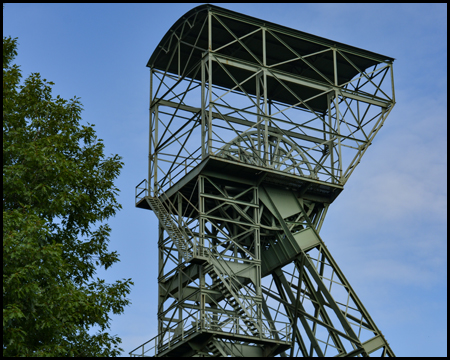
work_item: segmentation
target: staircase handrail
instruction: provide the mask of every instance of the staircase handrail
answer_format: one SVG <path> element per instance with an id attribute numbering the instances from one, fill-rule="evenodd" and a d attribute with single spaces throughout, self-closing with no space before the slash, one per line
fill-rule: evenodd
<path id="1" fill-rule="evenodd" d="M 250 301 L 255 296 L 251 295 L 245 285 L 241 284 L 239 280 L 234 277 L 227 282 L 235 293 L 234 295 L 239 294 L 239 300 L 244 304 L 246 312 L 252 315 L 248 318 L 253 322 L 258 323 L 258 320 L 253 311 L 254 302 Z M 214 253 L 221 258 L 215 258 L 210 250 L 208 253 L 208 262 L 213 265 L 218 266 L 226 274 L 235 274 L 231 268 L 228 264 L 228 261 L 224 260 L 221 254 L 217 252 Z M 273 328 L 268 327 L 263 321 L 259 324 L 261 327 L 261 334 L 269 334 L 268 338 L 275 338 L 275 333 L 280 333 L 283 331 L 277 330 L 273 323 Z M 289 332 L 285 333 L 284 337 L 288 337 Z M 272 323 L 274 322 L 267 319 L 267 321 Z M 242 285 L 238 288 L 237 284 Z M 247 311 L 251 308 L 251 312 Z M 229 269 L 225 269 L 224 265 L 225 266 Z"/>
<path id="2" fill-rule="evenodd" d="M 262 330 L 263 324 L 259 322 L 257 317 L 254 311 L 255 302 L 253 301 L 254 295 L 250 294 L 247 288 L 237 279 L 233 276 L 234 272 L 227 263 L 227 261 L 218 259 L 212 256 L 211 251 L 208 260 L 208 262 L 217 268 L 219 268 L 225 274 L 229 274 L 229 280 L 225 278 L 216 271 L 217 275 L 219 275 L 225 286 L 229 288 L 231 294 L 237 302 L 241 303 L 243 309 L 247 315 L 248 320 L 255 324 L 257 328 Z M 220 257 L 220 253 L 215 253 Z M 228 269 L 224 269 L 226 265 Z M 237 284 L 241 284 L 240 288 Z M 262 331 L 259 335 L 262 336 Z"/>
<path id="3" fill-rule="evenodd" d="M 188 262 L 193 258 L 195 252 L 196 242 L 197 242 L 194 234 L 183 219 L 176 208 L 169 199 L 166 193 L 161 189 L 155 196 L 147 197 L 150 207 L 153 208 L 153 202 L 161 210 L 153 209 L 161 222 L 164 218 L 163 224 L 164 228 L 173 239 L 182 257 Z M 178 215 L 178 219 L 174 219 L 172 212 Z M 163 203 L 160 198 L 163 197 L 167 200 Z M 167 224 L 168 228 L 165 228 Z M 171 233 L 172 230 L 175 233 Z"/>
<path id="4" fill-rule="evenodd" d="M 162 196 L 164 196 L 167 200 L 168 204 L 169 204 L 171 209 L 176 213 L 181 221 L 182 228 L 183 230 L 179 229 L 185 236 L 186 234 L 186 240 L 190 242 L 189 237 L 190 235 L 193 241 L 191 242 L 195 243 L 195 235 L 188 226 L 186 222 L 183 220 L 183 216 L 182 215 L 178 213 L 178 209 L 173 205 L 171 201 L 169 201 L 169 198 L 163 188 L 161 187 L 157 184 L 157 192 L 154 197 L 157 197 L 158 199 Z M 172 216 L 169 212 L 169 214 L 173 220 Z"/>

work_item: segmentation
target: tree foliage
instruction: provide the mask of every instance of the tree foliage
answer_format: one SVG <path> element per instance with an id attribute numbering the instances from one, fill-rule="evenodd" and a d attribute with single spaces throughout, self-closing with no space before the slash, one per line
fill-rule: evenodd
<path id="1" fill-rule="evenodd" d="M 96 137 L 93 125 L 80 125 L 82 106 L 78 98 L 67 100 L 52 95 L 51 83 L 35 72 L 21 83 L 20 67 L 12 63 L 16 55 L 17 39 L 3 38 L 3 356 L 116 356 L 122 351 L 117 345 L 122 341 L 118 336 L 109 334 L 111 313 L 121 314 L 130 301 L 125 297 L 130 293 L 131 278 L 106 285 L 104 280 L 94 278 L 97 265 L 106 268 L 119 261 L 118 253 L 107 250 L 110 227 L 103 222 L 115 214 L 122 206 L 115 200 L 119 190 L 113 185 L 123 164 L 119 156 L 105 157 L 103 141 Z M 92 336 L 94 325 L 99 330 Z"/>

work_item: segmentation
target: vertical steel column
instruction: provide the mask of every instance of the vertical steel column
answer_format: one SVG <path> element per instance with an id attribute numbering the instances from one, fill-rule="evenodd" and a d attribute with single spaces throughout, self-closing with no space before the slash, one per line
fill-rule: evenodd
<path id="1" fill-rule="evenodd" d="M 184 293 L 182 283 L 182 276 L 180 272 L 178 275 L 178 299 L 180 305 L 182 305 L 178 307 L 178 319 L 183 319 L 183 312 L 182 303 L 184 297 Z M 177 216 L 178 222 L 177 226 L 180 228 L 183 228 L 183 223 L 181 213 L 182 215 L 182 199 L 180 195 L 181 194 L 177 194 L 175 199 L 177 206 L 177 212 L 178 212 Z M 184 261 L 181 252 L 179 252 L 178 261 L 180 266 Z"/>
<path id="2" fill-rule="evenodd" d="M 163 306 L 163 296 L 165 295 L 163 292 L 163 287 L 158 282 L 158 315 L 157 313 L 158 321 L 158 346 L 162 345 L 164 333 L 165 333 L 164 323 L 162 318 Z M 158 222 L 158 279 L 164 272 L 164 267 L 165 263 L 164 254 L 164 230 L 161 224 L 160 219 Z"/>
<path id="3" fill-rule="evenodd" d="M 150 68 L 150 84 L 149 91 L 150 89 L 149 98 L 149 143 L 148 164 L 148 179 L 147 186 L 148 194 L 151 194 L 150 190 L 151 188 L 152 173 L 151 173 L 152 151 L 152 108 L 153 86 L 153 70 L 154 69 Z"/>
<path id="4" fill-rule="evenodd" d="M 330 153 L 331 177 L 331 181 L 332 183 L 336 183 L 334 167 L 334 149 L 333 130 L 334 130 L 332 122 L 331 105 L 332 101 L 332 97 L 331 93 L 327 93 L 328 112 L 329 128 L 329 149 Z"/>
<path id="5" fill-rule="evenodd" d="M 267 114 L 268 114 L 267 109 L 267 72 L 264 68 L 263 75 L 263 79 L 264 99 L 264 110 L 265 120 L 264 122 L 265 126 L 264 130 L 264 134 L 265 152 L 264 165 L 267 165 L 269 162 L 269 157 L 270 149 L 269 151 L 268 132 L 269 120 Z"/>
<path id="6" fill-rule="evenodd" d="M 391 76 L 392 92 L 392 98 L 394 105 L 396 101 L 395 102 L 395 97 L 394 82 L 393 69 L 393 65 L 391 62 L 389 65 Z"/>
<path id="7" fill-rule="evenodd" d="M 340 128 L 339 103 L 338 98 L 339 93 L 338 89 L 335 89 L 335 101 L 336 121 L 338 141 L 338 148 L 339 170 L 339 182 L 341 183 L 343 182 L 342 175 L 342 165 L 343 167 L 342 161 L 341 140 L 340 133 L 341 135 Z M 338 87 L 338 77 L 337 70 L 338 72 L 337 65 L 337 58 L 336 54 L 337 52 L 336 48 L 333 48 L 333 52 L 334 74 L 334 78 L 335 86 Z"/>
<path id="8" fill-rule="evenodd" d="M 203 255 L 205 244 L 205 220 L 205 198 L 202 196 L 204 192 L 204 176 L 198 176 L 197 180 L 198 196 L 198 211 L 199 233 L 198 235 L 199 239 L 199 243 L 197 248 Z M 206 290 L 205 271 L 204 266 L 199 266 L 199 278 L 200 300 L 200 312 L 201 328 L 205 330 L 205 318 L 206 300 L 204 291 Z"/>
<path id="9" fill-rule="evenodd" d="M 206 61 L 209 57 L 209 53 L 204 53 L 201 62 L 201 146 L 202 160 L 206 159 L 207 153 L 207 145 L 205 140 L 206 124 L 206 114 L 205 110 L 206 108 L 205 89 L 206 83 L 205 85 L 206 80 L 205 76 L 206 68 Z"/>
<path id="10" fill-rule="evenodd" d="M 209 108 L 208 117 L 208 140 L 207 138 L 208 144 L 208 154 L 213 154 L 212 147 L 212 87 L 213 83 L 212 76 L 212 55 L 211 57 L 212 49 L 212 16 L 211 12 L 208 12 L 208 81 L 209 97 L 208 110 Z"/>
<path id="11" fill-rule="evenodd" d="M 266 58 L 266 33 L 265 28 L 262 28 L 263 51 L 263 82 L 264 114 L 265 118 L 264 125 L 265 123 L 264 132 L 264 142 L 265 154 L 263 164 L 267 166 L 269 163 L 269 154 L 268 131 L 268 123 L 269 121 L 267 115 L 268 115 L 267 102 L 267 81 Z"/>
<path id="12" fill-rule="evenodd" d="M 204 248 L 205 244 L 204 240 L 205 238 L 205 200 L 203 196 L 202 196 L 204 192 L 204 176 L 198 176 L 197 182 L 198 190 L 198 206 L 199 214 L 198 212 L 199 226 L 199 246 Z"/>
<path id="13" fill-rule="evenodd" d="M 253 203 L 259 206 L 255 207 L 253 212 L 254 218 L 254 222 L 256 226 L 254 230 L 254 238 L 255 248 L 254 252 L 259 265 L 256 268 L 256 281 L 255 285 L 256 295 L 257 298 L 262 300 L 262 291 L 261 284 L 262 286 L 261 259 L 261 255 L 260 232 L 259 201 L 258 192 L 258 186 L 253 186 Z M 263 301 L 258 303 L 257 311 L 258 327 L 260 329 L 264 328 L 263 327 L 263 312 L 262 305 Z M 271 319 L 269 317 L 269 324 Z M 262 331 L 261 334 L 262 337 Z"/>
<path id="14" fill-rule="evenodd" d="M 256 92 L 257 112 L 257 116 L 256 120 L 257 124 L 256 129 L 257 127 L 257 152 L 258 160 L 262 159 L 261 152 L 261 127 L 260 123 L 261 117 L 261 107 L 260 109 L 261 101 L 260 97 L 261 77 L 261 73 L 259 73 L 255 76 L 256 86 Z"/>
<path id="15" fill-rule="evenodd" d="M 158 184 L 158 154 L 156 150 L 156 149 L 158 145 L 158 132 L 159 114 L 159 110 L 158 112 L 159 105 L 156 105 L 154 115 L 154 122 L 155 126 L 154 137 L 155 151 L 153 155 L 153 160 L 154 172 L 153 176 L 154 186 L 153 196 L 157 196 L 159 195 Z"/>

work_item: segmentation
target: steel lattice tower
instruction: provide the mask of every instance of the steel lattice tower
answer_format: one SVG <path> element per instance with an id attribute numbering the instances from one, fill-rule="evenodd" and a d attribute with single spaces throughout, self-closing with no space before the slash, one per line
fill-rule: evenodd
<path id="1" fill-rule="evenodd" d="M 149 60 L 150 84 L 149 181 L 144 180 L 136 188 L 136 207 L 153 210 L 159 220 L 158 335 L 129 354 L 144 356 L 362 356 L 369 355 L 394 356 L 393 352 L 336 263 L 319 235 L 328 207 L 336 199 L 395 104 L 392 58 L 264 21 L 210 5 L 202 5 L 186 13 L 168 31 Z"/>

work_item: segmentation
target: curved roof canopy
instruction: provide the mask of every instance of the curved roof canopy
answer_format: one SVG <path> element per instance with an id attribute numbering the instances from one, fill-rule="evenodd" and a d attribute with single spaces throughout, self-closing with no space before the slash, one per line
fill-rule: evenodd
<path id="1" fill-rule="evenodd" d="M 333 53 L 332 48 L 336 48 L 337 81 L 339 85 L 344 84 L 366 69 L 377 64 L 393 62 L 393 58 L 334 41 L 208 4 L 193 8 L 176 21 L 162 39 L 147 63 L 148 67 L 201 80 L 201 71 L 195 71 L 204 55 L 208 50 L 209 33 L 208 24 L 208 13 L 212 12 L 211 31 L 211 51 L 225 59 L 235 60 L 248 66 L 239 67 L 213 64 L 212 84 L 228 88 L 236 86 L 229 73 L 240 83 L 249 77 L 257 67 L 274 66 L 279 73 L 312 81 L 327 86 L 335 83 Z M 297 98 L 274 78 L 269 77 L 267 86 L 269 99 L 290 104 L 298 103 Z M 313 97 L 323 91 L 297 84 L 289 84 L 292 91 L 301 98 L 305 99 Z M 328 106 L 326 97 L 319 96 L 308 104 L 315 110 L 325 112 Z M 256 95 L 256 81 L 248 81 L 242 87 L 246 92 Z M 266 29 L 265 34 L 265 65 L 263 58 L 263 39 L 262 28 Z"/>

